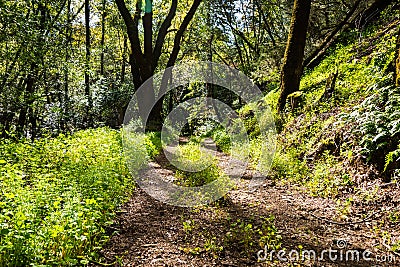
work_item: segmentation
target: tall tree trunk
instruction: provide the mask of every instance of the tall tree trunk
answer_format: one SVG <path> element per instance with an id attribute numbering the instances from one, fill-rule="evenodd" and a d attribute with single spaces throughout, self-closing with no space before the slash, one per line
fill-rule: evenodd
<path id="1" fill-rule="evenodd" d="M 37 72 L 37 67 L 38 67 L 36 63 L 32 63 L 31 66 L 30 70 L 28 74 L 25 82 L 26 88 L 24 94 L 24 100 L 21 108 L 19 114 L 17 126 L 17 132 L 19 136 L 23 136 L 24 130 L 27 123 L 28 111 L 28 110 L 32 104 L 32 98 L 35 88 L 34 90 L 34 85 L 36 80 Z"/>
<path id="2" fill-rule="evenodd" d="M 400 29 L 397 36 L 396 49 L 395 66 L 395 84 L 396 86 L 400 86 Z"/>
<path id="3" fill-rule="evenodd" d="M 144 35 L 144 47 L 143 60 L 144 64 L 140 66 L 142 82 L 143 83 L 152 77 L 154 73 L 153 64 L 153 19 L 152 0 L 145 0 L 145 11 L 144 15 L 142 19 L 143 23 Z M 139 107 L 142 111 L 142 114 L 147 114 L 150 108 L 151 108 L 149 116 L 146 123 L 146 129 L 152 131 L 158 131 L 162 129 L 159 126 L 162 119 L 161 115 L 162 113 L 162 102 L 160 108 L 157 104 L 152 108 L 156 98 L 155 92 L 153 86 L 152 79 L 148 82 L 150 86 L 147 91 L 138 91 L 137 94 Z"/>
<path id="4" fill-rule="evenodd" d="M 320 63 L 322 59 L 325 55 L 328 50 L 335 41 L 338 36 L 339 33 L 346 30 L 350 25 L 349 21 L 352 17 L 359 7 L 361 0 L 357 0 L 354 4 L 350 11 L 348 12 L 346 16 L 325 38 L 320 45 L 316 48 L 314 52 L 309 55 L 304 61 L 303 66 L 308 68 L 312 68 L 316 66 Z"/>
<path id="5" fill-rule="evenodd" d="M 123 49 L 122 56 L 121 71 L 121 75 L 120 79 L 121 85 L 125 80 L 126 69 L 127 53 L 127 37 L 124 33 L 123 40 Z"/>
<path id="6" fill-rule="evenodd" d="M 85 122 L 89 127 L 93 126 L 92 116 L 91 115 L 93 103 L 92 104 L 92 99 L 90 89 L 90 60 L 91 56 L 90 52 L 91 48 L 90 41 L 91 37 L 90 22 L 90 5 L 89 0 L 85 0 L 85 27 L 86 39 L 85 43 L 86 49 L 85 75 L 85 94 L 87 99 L 86 114 Z"/>
<path id="7" fill-rule="evenodd" d="M 173 48 L 166 66 L 168 68 L 174 66 L 176 62 L 181 46 L 182 39 L 185 32 L 191 20 L 193 19 L 194 15 L 202 0 L 194 0 L 194 1 L 190 9 L 184 18 L 175 36 Z M 163 102 L 165 97 L 164 93 L 171 75 L 170 71 L 165 71 L 161 83 L 161 87 L 159 93 L 161 96 L 154 106 L 152 112 L 151 110 L 150 117 L 154 117 L 153 121 L 155 124 L 154 130 L 162 130 L 162 120 L 163 122 L 162 112 Z"/>
<path id="8" fill-rule="evenodd" d="M 103 76 L 104 76 L 104 55 L 105 47 L 104 49 L 105 43 L 105 24 L 106 10 L 105 12 L 106 6 L 106 0 L 103 0 L 102 5 L 101 25 L 101 49 L 100 68 L 100 75 Z"/>
<path id="9" fill-rule="evenodd" d="M 278 109 L 280 112 L 284 109 L 286 101 L 288 95 L 299 90 L 300 80 L 303 70 L 302 66 L 304 54 L 308 24 L 311 6 L 311 0 L 295 0 L 293 10 L 290 29 L 281 73 L 281 83 L 280 87 L 281 93 L 278 102 Z"/>
<path id="10" fill-rule="evenodd" d="M 213 63 L 213 49 L 212 45 L 214 40 L 214 33 L 211 33 L 210 37 L 208 41 L 208 60 L 210 63 L 209 65 L 211 77 L 211 81 L 210 83 L 206 83 L 207 97 L 209 98 L 207 102 L 208 107 L 209 106 L 211 105 L 216 115 L 218 120 L 221 122 L 223 121 L 223 118 L 220 113 L 218 109 L 215 105 L 214 99 L 216 98 L 215 96 L 214 75 L 212 61 Z"/>
<path id="11" fill-rule="evenodd" d="M 66 38 L 65 43 L 65 64 L 66 64 L 64 68 L 64 95 L 62 101 L 63 105 L 62 106 L 62 111 L 61 128 L 64 132 L 66 130 L 69 118 L 69 68 L 68 64 L 70 59 L 70 47 L 72 40 L 72 31 L 71 14 L 71 10 L 72 0 L 68 0 L 67 7 L 67 26 L 65 30 L 65 34 Z"/>
<path id="12" fill-rule="evenodd" d="M 153 49 L 153 44 L 152 39 L 153 35 L 152 28 L 152 0 L 145 0 L 145 13 L 143 17 L 144 39 L 144 50 L 142 47 L 139 36 L 138 23 L 141 13 L 141 0 L 137 0 L 136 11 L 133 17 L 131 15 L 126 5 L 124 0 L 115 0 L 119 11 L 125 23 L 129 40 L 131 45 L 131 54 L 129 58 L 129 62 L 131 66 L 132 76 L 136 91 L 140 88 L 143 83 L 153 75 L 158 65 L 164 43 L 173 19 L 175 17 L 178 1 L 176 0 L 171 0 L 171 6 L 167 16 L 161 25 Z M 144 120 L 143 114 L 150 114 L 146 126 L 146 130 L 160 130 L 162 126 L 162 111 L 164 96 L 162 96 L 168 80 L 169 75 L 165 74 L 162 79 L 160 91 L 160 98 L 154 106 L 152 110 L 149 110 L 155 101 L 155 90 L 149 90 L 141 95 L 137 94 L 138 100 L 139 112 Z M 167 64 L 167 68 L 173 66 L 176 62 L 184 32 L 185 32 L 196 11 L 202 0 L 194 0 L 193 4 L 188 12 L 185 16 L 174 38 L 174 45 Z"/>

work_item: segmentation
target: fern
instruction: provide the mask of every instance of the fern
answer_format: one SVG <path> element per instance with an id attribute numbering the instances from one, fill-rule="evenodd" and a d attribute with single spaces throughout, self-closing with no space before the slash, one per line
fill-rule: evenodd
<path id="1" fill-rule="evenodd" d="M 357 106 L 348 114 L 342 114 L 342 118 L 348 121 L 354 122 L 352 130 L 358 140 L 358 144 L 361 148 L 361 152 L 366 158 L 368 162 L 382 152 L 391 151 L 398 142 L 400 135 L 400 87 L 386 86 L 377 83 L 373 88 L 374 93 L 365 99 L 361 104 Z M 392 162 L 396 161 L 399 156 L 399 149 L 398 149 L 387 154 L 385 159 L 385 170 Z"/>
<path id="2" fill-rule="evenodd" d="M 400 143 L 398 147 L 396 150 L 395 150 L 391 152 L 386 155 L 385 160 L 384 172 L 385 172 L 388 166 L 392 163 L 400 160 Z"/>

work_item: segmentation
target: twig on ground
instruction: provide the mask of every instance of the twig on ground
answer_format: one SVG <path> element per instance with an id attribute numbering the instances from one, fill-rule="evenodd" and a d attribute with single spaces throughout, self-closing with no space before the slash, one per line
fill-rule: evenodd
<path id="1" fill-rule="evenodd" d="M 392 248 L 383 241 L 382 244 L 384 247 L 385 247 L 392 253 L 396 256 L 400 257 L 400 253 L 398 253 L 392 250 Z"/>
<path id="2" fill-rule="evenodd" d="M 367 186 L 366 189 L 368 189 L 374 187 L 383 188 L 387 187 L 391 185 L 395 185 L 398 184 L 399 181 L 394 181 L 390 182 L 382 184 L 375 184 Z"/>
<path id="3" fill-rule="evenodd" d="M 378 211 L 371 214 L 362 220 L 357 221 L 353 222 L 339 222 L 328 219 L 321 217 L 318 216 L 310 212 L 309 214 L 311 215 L 311 216 L 323 221 L 338 225 L 345 225 L 358 224 L 363 223 L 367 221 L 373 216 L 379 213 L 381 211 Z"/>

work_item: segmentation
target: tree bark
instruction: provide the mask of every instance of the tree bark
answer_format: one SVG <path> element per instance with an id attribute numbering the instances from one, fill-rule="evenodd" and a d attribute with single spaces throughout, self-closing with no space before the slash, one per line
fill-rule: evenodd
<path id="1" fill-rule="evenodd" d="M 126 58 L 127 50 L 127 38 L 125 34 L 124 33 L 123 42 L 123 50 L 122 54 L 121 71 L 121 84 L 123 84 L 125 80 L 126 66 L 127 56 Z"/>
<path id="2" fill-rule="evenodd" d="M 67 128 L 67 126 L 69 119 L 69 67 L 67 66 L 65 67 L 64 68 L 64 92 L 63 103 L 62 107 L 63 109 L 61 121 L 61 128 L 64 132 Z M 72 0 L 68 0 L 67 9 L 67 26 L 65 30 L 65 34 L 66 38 L 65 43 L 65 64 L 68 64 L 70 59 L 70 47 L 72 40 L 72 31 L 71 12 Z"/>
<path id="3" fill-rule="evenodd" d="M 92 102 L 92 98 L 90 90 L 90 70 L 91 46 L 90 41 L 91 37 L 90 22 L 90 5 L 89 0 L 85 0 L 85 28 L 86 38 L 85 42 L 86 50 L 85 75 L 84 73 L 85 79 L 85 94 L 87 99 L 86 114 L 85 122 L 87 126 L 92 127 L 93 125 L 92 117 L 91 115 L 93 103 Z"/>
<path id="4" fill-rule="evenodd" d="M 352 28 L 363 29 L 370 23 L 378 18 L 381 11 L 395 1 L 391 0 L 377 0 L 370 5 L 367 9 L 360 11 L 356 13 L 359 8 L 362 1 L 361 0 L 357 0 L 346 16 L 341 23 L 339 23 L 331 33 L 327 35 L 322 44 L 317 47 L 314 52 L 305 59 L 303 66 L 309 68 L 313 68 L 319 64 L 325 56 L 328 50 L 335 42 L 340 33 Z"/>
<path id="5" fill-rule="evenodd" d="M 106 4 L 106 0 L 103 0 L 102 5 L 101 25 L 101 47 L 100 66 L 100 75 L 103 76 L 104 76 L 104 65 L 105 47 L 104 49 L 105 43 L 105 26 L 106 10 L 105 12 Z"/>
<path id="6" fill-rule="evenodd" d="M 164 44 L 166 36 L 168 32 L 169 27 L 171 26 L 172 20 L 175 16 L 177 8 L 178 1 L 176 0 L 172 0 L 171 7 L 168 14 L 166 18 L 163 22 L 158 33 L 153 53 L 154 58 L 153 63 L 153 70 L 155 70 L 159 61 L 160 55 L 161 57 L 162 48 Z"/>
<path id="7" fill-rule="evenodd" d="M 307 57 L 304 61 L 304 67 L 311 68 L 315 67 L 321 60 L 324 55 L 331 45 L 336 39 L 338 33 L 344 30 L 349 27 L 349 21 L 354 14 L 358 7 L 359 7 L 361 0 L 357 0 L 356 2 L 341 23 L 338 24 L 333 31 L 326 36 L 321 45 L 318 46 L 312 54 Z"/>
<path id="8" fill-rule="evenodd" d="M 304 54 L 308 24 L 311 6 L 311 0 L 295 0 L 293 10 L 290 29 L 281 73 L 280 97 L 278 101 L 278 108 L 279 112 L 283 111 L 286 103 L 287 96 L 292 93 L 299 90 L 300 80 L 303 70 L 302 66 Z"/>
<path id="9" fill-rule="evenodd" d="M 28 108 L 29 110 L 31 103 L 32 105 L 32 99 L 31 99 L 34 93 L 35 89 L 34 84 L 35 84 L 37 73 L 38 75 L 37 69 L 38 67 L 36 63 L 32 63 L 31 66 L 30 71 L 27 76 L 25 83 L 26 87 L 24 94 L 24 101 L 20 110 L 18 119 L 17 128 L 17 132 L 19 136 L 23 136 L 24 130 L 27 122 L 28 112 Z"/>
<path id="10" fill-rule="evenodd" d="M 400 86 L 400 28 L 397 36 L 396 49 L 395 66 L 395 84 L 396 86 Z"/>
<path id="11" fill-rule="evenodd" d="M 141 85 L 153 75 L 159 63 L 159 60 L 168 30 L 176 13 L 177 5 L 177 0 L 172 0 L 169 12 L 162 24 L 158 33 L 156 41 L 153 49 L 153 36 L 152 0 L 145 0 L 145 13 L 143 17 L 144 40 L 143 47 L 143 52 L 139 37 L 138 23 L 141 13 L 141 0 L 138 0 L 134 17 L 132 17 L 126 5 L 124 0 L 115 0 L 119 11 L 125 23 L 129 40 L 131 45 L 131 49 L 130 62 L 133 80 L 135 87 L 135 93 L 139 89 Z M 194 0 L 193 4 L 188 12 L 185 16 L 174 38 L 174 45 L 167 64 L 167 68 L 175 65 L 180 48 L 183 35 L 187 28 L 202 0 Z M 150 113 L 146 126 L 146 130 L 160 130 L 162 126 L 162 110 L 164 97 L 163 96 L 169 76 L 166 73 L 162 81 L 159 95 L 162 96 L 156 103 Z M 151 107 L 156 98 L 154 90 L 149 90 L 143 94 L 137 95 L 140 114 L 148 114 Z"/>

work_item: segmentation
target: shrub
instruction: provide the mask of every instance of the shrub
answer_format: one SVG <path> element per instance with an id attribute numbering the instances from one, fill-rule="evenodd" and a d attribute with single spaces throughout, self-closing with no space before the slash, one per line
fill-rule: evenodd
<path id="1" fill-rule="evenodd" d="M 146 138 L 145 143 L 148 155 L 152 158 L 153 158 L 159 154 L 159 153 L 162 149 L 161 134 L 161 132 L 151 132 L 146 134 Z"/>
<path id="2" fill-rule="evenodd" d="M 0 197 L 0 266 L 7 266 L 68 266 L 83 265 L 96 256 L 96 252 L 105 243 L 108 237 L 104 228 L 111 223 L 116 207 L 128 197 L 128 193 L 133 187 L 133 183 L 125 164 L 125 159 L 122 155 L 121 137 L 118 131 L 102 128 L 101 129 L 80 131 L 71 136 L 61 136 L 53 139 L 41 139 L 34 142 L 23 141 L 16 143 L 7 140 L 0 143 L 0 189 L 2 193 Z"/>
<path id="3" fill-rule="evenodd" d="M 386 157 L 388 160 L 392 154 L 387 154 L 395 150 L 400 139 L 400 88 L 389 86 L 384 87 L 382 84 L 376 84 L 370 89 L 376 92 L 367 98 L 359 105 L 353 108 L 352 112 L 348 114 L 342 114 L 342 120 L 353 123 L 352 131 L 359 141 L 359 145 L 362 149 L 361 154 L 370 162 L 376 163 L 381 170 L 386 169 L 389 165 L 386 161 L 385 165 L 385 156 L 390 155 Z"/>
<path id="4" fill-rule="evenodd" d="M 199 144 L 189 143 L 182 146 L 178 146 L 176 156 L 173 160 L 176 166 L 182 167 L 176 171 L 176 177 L 179 179 L 178 184 L 191 187 L 196 186 L 201 186 L 211 182 L 219 178 L 222 174 L 217 165 L 217 161 L 215 157 L 208 152 L 201 148 Z"/>
<path id="5" fill-rule="evenodd" d="M 243 255 L 248 257 L 254 255 L 254 252 L 263 249 L 267 248 L 270 250 L 275 250 L 280 249 L 282 239 L 277 230 L 274 224 L 275 217 L 271 216 L 269 217 L 261 217 L 262 221 L 260 226 L 256 224 L 255 220 L 244 220 L 238 219 L 232 223 L 231 222 L 230 231 L 226 234 L 225 243 L 225 247 L 234 246 L 241 251 Z"/>
<path id="6" fill-rule="evenodd" d="M 213 131 L 212 135 L 211 135 L 217 146 L 220 150 L 226 153 L 230 153 L 231 145 L 231 140 L 229 135 L 224 128 L 218 128 L 217 129 Z"/>

